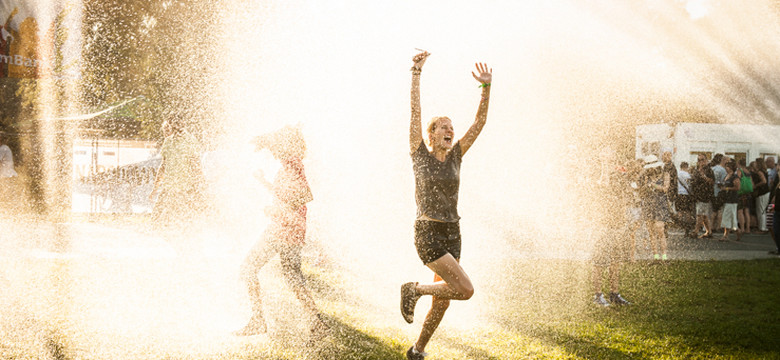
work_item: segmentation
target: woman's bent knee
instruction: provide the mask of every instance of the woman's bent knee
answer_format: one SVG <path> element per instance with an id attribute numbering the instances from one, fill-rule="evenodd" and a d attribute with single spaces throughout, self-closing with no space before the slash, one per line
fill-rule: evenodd
<path id="1" fill-rule="evenodd" d="M 464 286 L 457 291 L 459 295 L 457 299 L 460 300 L 468 300 L 472 297 L 474 293 L 474 289 L 472 285 L 468 284 L 467 286 Z"/>

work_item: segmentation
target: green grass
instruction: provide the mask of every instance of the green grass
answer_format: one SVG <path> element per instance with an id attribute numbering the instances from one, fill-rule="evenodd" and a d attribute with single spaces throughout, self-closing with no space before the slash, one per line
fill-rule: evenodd
<path id="1" fill-rule="evenodd" d="M 429 359 L 780 359 L 780 310 L 780 259 L 748 261 L 702 262 L 673 261 L 666 265 L 653 265 L 646 263 L 626 264 L 620 293 L 635 304 L 627 307 L 603 309 L 590 304 L 589 266 L 586 262 L 559 260 L 514 260 L 495 265 L 503 275 L 488 282 L 475 283 L 481 297 L 461 306 L 481 308 L 480 324 L 470 330 L 449 326 L 447 316 L 427 349 L 432 355 Z M 341 272 L 336 269 L 305 264 L 304 270 L 318 303 L 327 314 L 333 335 L 313 347 L 305 344 L 305 325 L 296 320 L 270 336 L 229 341 L 225 347 L 204 352 L 186 353 L 159 344 L 142 357 L 147 359 L 404 359 L 404 351 L 414 340 L 413 328 L 385 322 L 382 314 L 364 304 L 342 285 Z M 55 326 L 49 332 L 61 346 L 62 359 L 94 359 L 87 350 L 70 336 L 66 326 Z M 0 338 L 0 359 L 37 358 L 21 345 L 9 343 Z M 289 307 L 298 308 L 296 300 L 290 295 Z"/>
<path id="2" fill-rule="evenodd" d="M 635 304 L 629 307 L 604 309 L 581 304 L 592 292 L 587 285 L 588 268 L 584 263 L 543 261 L 510 264 L 519 276 L 512 280 L 514 286 L 494 297 L 497 307 L 494 318 L 508 335 L 513 333 L 538 340 L 553 349 L 563 350 L 565 357 L 551 352 L 534 354 L 540 358 L 657 359 L 780 359 L 780 344 L 775 340 L 780 332 L 780 313 L 778 307 L 780 296 L 780 261 L 769 260 L 715 262 L 672 262 L 668 265 L 630 264 L 624 269 L 621 293 Z M 537 296 L 519 296 L 515 289 L 538 290 Z M 526 355 L 519 351 L 512 355 L 522 359 Z M 513 301 L 501 301 L 501 297 L 510 297 Z"/>
<path id="3" fill-rule="evenodd" d="M 483 323 L 471 331 L 447 329 L 447 318 L 427 349 L 437 359 L 780 359 L 780 344 L 775 340 L 780 334 L 780 260 L 768 259 L 751 261 L 701 262 L 674 261 L 667 265 L 654 265 L 647 263 L 627 264 L 624 269 L 621 291 L 634 305 L 626 307 L 605 309 L 590 305 L 589 265 L 583 262 L 555 260 L 509 261 L 500 265 L 509 276 L 494 279 L 494 283 L 476 285 L 491 293 L 485 301 L 490 309 Z M 307 272 L 323 307 L 331 314 L 336 335 L 312 352 L 297 355 L 314 359 L 404 359 L 403 353 L 413 340 L 406 332 L 390 330 L 365 320 L 371 314 L 358 303 L 345 303 L 343 290 L 338 286 L 338 274 L 324 269 L 308 267 Z"/>

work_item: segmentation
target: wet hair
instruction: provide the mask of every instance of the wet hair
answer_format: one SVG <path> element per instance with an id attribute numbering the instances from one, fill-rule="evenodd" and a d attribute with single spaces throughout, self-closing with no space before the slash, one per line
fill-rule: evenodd
<path id="1" fill-rule="evenodd" d="M 682 169 L 687 169 L 689 166 L 690 165 L 686 162 L 681 162 L 680 167 Z"/>
<path id="2" fill-rule="evenodd" d="M 732 171 L 736 171 L 737 169 L 737 162 L 732 159 L 733 160 L 728 161 L 725 165 L 726 167 Z"/>
<path id="3" fill-rule="evenodd" d="M 724 155 L 719 153 L 718 153 L 714 155 L 710 163 L 711 166 L 719 165 L 720 164 L 722 160 Z"/>
<path id="4" fill-rule="evenodd" d="M 427 133 L 429 134 L 433 133 L 438 125 L 439 121 L 445 119 L 450 120 L 448 117 L 444 116 L 439 116 L 437 117 L 433 117 L 429 122 L 427 126 Z"/>
<path id="5" fill-rule="evenodd" d="M 757 158 L 756 157 L 755 162 L 756 169 L 762 172 L 768 171 L 767 170 L 767 168 L 765 162 L 763 158 Z"/>

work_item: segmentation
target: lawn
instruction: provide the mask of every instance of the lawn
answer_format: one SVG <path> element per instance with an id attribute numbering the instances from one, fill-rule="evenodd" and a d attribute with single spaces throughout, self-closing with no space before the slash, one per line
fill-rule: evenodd
<path id="1" fill-rule="evenodd" d="M 588 285 L 588 266 L 585 262 L 564 260 L 512 260 L 495 266 L 505 269 L 510 276 L 476 284 L 482 298 L 464 304 L 464 308 L 480 307 L 478 326 L 468 329 L 450 326 L 457 319 L 447 317 L 427 349 L 434 359 L 780 359 L 780 344 L 775 340 L 780 332 L 780 312 L 777 305 L 780 298 L 780 259 L 713 262 L 673 261 L 663 266 L 641 262 L 625 266 L 621 293 L 634 305 L 620 308 L 599 308 L 589 302 L 591 291 Z M 299 321 L 282 324 L 265 336 L 236 339 L 227 333 L 221 346 L 204 349 L 174 347 L 162 342 L 148 348 L 119 354 L 114 358 L 180 359 L 404 359 L 404 352 L 414 339 L 413 325 L 402 327 L 399 314 L 377 315 L 378 311 L 345 294 L 350 291 L 342 286 L 344 279 L 339 271 L 306 263 L 304 269 L 318 302 L 327 314 L 333 334 L 314 346 L 305 346 L 306 324 Z M 102 359 L 108 356 L 91 351 L 82 338 L 70 334 L 67 324 L 57 327 L 50 322 L 40 327 L 48 329 L 37 332 L 38 339 L 0 338 L 0 359 L 40 358 L 40 348 L 49 349 L 60 359 Z M 283 296 L 289 302 L 281 306 L 297 307 L 294 298 Z M 420 307 L 416 321 L 421 321 L 424 310 Z"/>
<path id="2" fill-rule="evenodd" d="M 599 308 L 588 302 L 591 291 L 587 281 L 589 269 L 584 262 L 557 260 L 511 261 L 502 265 L 516 276 L 496 280 L 501 284 L 482 284 L 492 289 L 501 289 L 488 297 L 489 309 L 479 330 L 442 331 L 436 334 L 427 350 L 433 359 L 770 359 L 780 359 L 780 344 L 775 340 L 780 333 L 780 259 L 714 262 L 674 261 L 664 266 L 642 262 L 625 265 L 621 292 L 634 304 L 627 307 Z M 371 327 L 370 322 L 362 321 L 359 307 L 341 303 L 341 296 L 328 289 L 327 281 L 320 281 L 318 288 L 331 317 L 337 335 L 306 356 L 310 358 L 349 359 L 403 359 L 403 353 L 412 339 L 396 332 Z M 287 354 L 293 359 L 303 353 Z M 309 271 L 315 281 L 316 272 Z"/>

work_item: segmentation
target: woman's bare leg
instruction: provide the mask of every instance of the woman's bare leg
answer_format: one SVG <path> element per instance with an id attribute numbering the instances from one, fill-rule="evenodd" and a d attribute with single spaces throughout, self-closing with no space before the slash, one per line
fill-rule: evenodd
<path id="1" fill-rule="evenodd" d="M 435 331 L 440 323 L 450 303 L 450 300 L 434 296 L 432 299 L 432 305 L 424 321 L 421 332 L 415 345 L 415 349 L 419 352 L 424 352 L 426 346 Z M 442 278 L 435 274 L 434 278 L 434 282 L 438 282 L 442 281 Z"/>
<path id="2" fill-rule="evenodd" d="M 667 251 L 667 239 L 665 233 L 665 223 L 661 221 L 657 221 L 655 225 L 656 225 L 658 234 L 658 238 L 660 245 L 661 250 L 661 254 L 666 255 Z"/>
<path id="3" fill-rule="evenodd" d="M 417 284 L 416 289 L 417 293 L 421 295 L 430 295 L 444 299 L 467 300 L 472 296 L 474 291 L 473 286 L 468 276 L 454 257 L 449 253 L 426 265 L 444 281 L 438 281 L 432 284 Z"/>
<path id="4" fill-rule="evenodd" d="M 415 345 L 415 349 L 420 352 L 424 351 L 425 347 L 443 318 L 445 312 L 449 306 L 451 299 L 462 300 L 468 300 L 473 295 L 474 291 L 473 286 L 468 276 L 454 257 L 450 254 L 447 254 L 442 257 L 426 265 L 435 273 L 433 284 L 418 284 L 416 287 L 417 293 L 421 295 L 433 295 L 432 305 L 425 319 L 419 338 Z"/>
<path id="5" fill-rule="evenodd" d="M 247 288 L 252 308 L 252 316 L 247 324 L 243 329 L 236 332 L 237 335 L 253 335 L 259 333 L 264 333 L 266 330 L 266 325 L 263 317 L 262 304 L 262 293 L 258 273 L 261 269 L 276 253 L 265 241 L 257 243 L 252 249 L 242 265 L 241 270 L 241 277 Z"/>
<path id="6" fill-rule="evenodd" d="M 651 244 L 651 248 L 654 256 L 659 254 L 658 249 L 658 244 L 659 240 L 657 231 L 657 227 L 655 226 L 655 222 L 651 221 L 646 222 L 646 226 L 648 230 L 649 239 Z"/>

